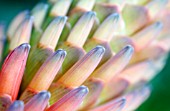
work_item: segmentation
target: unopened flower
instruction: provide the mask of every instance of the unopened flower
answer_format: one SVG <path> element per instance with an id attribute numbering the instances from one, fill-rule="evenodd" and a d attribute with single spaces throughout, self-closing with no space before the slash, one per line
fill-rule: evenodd
<path id="1" fill-rule="evenodd" d="M 0 81 L 0 111 L 88 111 L 130 111 L 134 110 L 150 96 L 151 88 L 147 83 L 163 68 L 167 54 L 170 48 L 170 44 L 167 44 L 170 39 L 170 35 L 169 31 L 170 25 L 169 21 L 170 13 L 170 7 L 167 0 L 107 0 L 49 0 L 48 3 L 40 3 L 31 11 L 22 11 L 14 18 L 8 28 L 7 34 L 4 29 L 4 25 L 0 24 L 0 60 L 1 64 Z"/>

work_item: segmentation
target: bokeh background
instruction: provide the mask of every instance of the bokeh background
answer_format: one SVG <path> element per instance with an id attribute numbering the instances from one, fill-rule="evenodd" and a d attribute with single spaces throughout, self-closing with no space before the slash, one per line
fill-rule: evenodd
<path id="1" fill-rule="evenodd" d="M 170 55 L 167 60 L 167 63 L 163 70 L 150 82 L 152 86 L 152 91 L 151 95 L 148 100 L 141 105 L 137 110 L 138 111 L 170 111 Z M 22 10 L 31 9 L 36 3 L 40 1 L 40 0 L 4 0 L 0 0 L 0 22 L 2 22 L 8 25 L 12 19 L 16 14 Z M 41 0 L 41 1 L 41 2 L 45 2 L 45 0 Z"/>

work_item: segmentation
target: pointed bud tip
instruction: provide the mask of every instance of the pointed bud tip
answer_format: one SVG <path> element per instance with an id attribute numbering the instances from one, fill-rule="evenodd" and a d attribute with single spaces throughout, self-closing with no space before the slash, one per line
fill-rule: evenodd
<path id="1" fill-rule="evenodd" d="M 25 11 L 21 12 L 24 16 L 25 14 L 25 19 L 30 16 L 31 16 L 31 12 L 28 10 L 23 10 Z"/>
<path id="2" fill-rule="evenodd" d="M 126 98 L 123 98 L 120 100 L 122 104 L 121 105 L 125 104 L 126 100 Z"/>
<path id="3" fill-rule="evenodd" d="M 46 91 L 42 91 L 37 95 L 39 95 L 43 98 L 50 98 L 51 96 L 50 92 Z"/>
<path id="4" fill-rule="evenodd" d="M 124 50 L 125 48 L 125 50 L 130 52 L 131 53 L 135 52 L 134 51 L 134 47 L 130 45 L 126 45 L 128 46 L 125 46 Z"/>
<path id="5" fill-rule="evenodd" d="M 84 86 L 80 86 L 78 89 L 82 92 L 80 93 L 87 94 L 89 91 L 88 87 L 87 87 L 83 85 Z"/>
<path id="6" fill-rule="evenodd" d="M 92 11 L 88 11 L 87 13 L 86 11 L 86 15 L 91 15 L 93 17 L 97 15 L 96 12 Z"/>
<path id="7" fill-rule="evenodd" d="M 24 109 L 24 102 L 19 100 L 14 101 L 11 105 L 10 105 L 6 111 L 18 111 L 19 110 L 20 111 Z"/>
<path id="8" fill-rule="evenodd" d="M 94 19 L 96 16 L 96 12 L 90 11 L 87 12 L 81 16 L 80 20 L 79 18 L 80 23 L 81 23 L 88 20 L 88 22 L 92 20 L 94 20 Z M 78 22 L 77 21 L 77 23 L 78 23 Z"/>
<path id="9" fill-rule="evenodd" d="M 110 18 L 112 18 L 116 21 L 118 21 L 120 18 L 120 14 L 118 13 L 114 13 L 110 15 Z"/>
<path id="10" fill-rule="evenodd" d="M 63 16 L 60 18 L 64 21 L 67 21 L 68 17 L 67 16 Z"/>
<path id="11" fill-rule="evenodd" d="M 126 98 L 124 97 L 120 98 L 119 98 L 116 103 L 119 108 L 123 108 L 123 107 L 126 103 Z"/>
<path id="12" fill-rule="evenodd" d="M 119 106 L 121 109 L 125 106 L 126 102 L 126 98 L 123 98 L 119 101 L 120 105 Z"/>
<path id="13" fill-rule="evenodd" d="M 62 49 L 59 49 L 55 52 L 58 53 L 61 55 L 66 56 L 67 54 L 67 52 L 66 51 Z"/>
<path id="14" fill-rule="evenodd" d="M 102 46 L 98 45 L 94 48 L 99 52 L 104 53 L 105 52 L 105 48 Z"/>
<path id="15" fill-rule="evenodd" d="M 128 45 L 126 46 L 118 52 L 115 56 L 120 57 L 118 56 L 127 55 L 129 57 L 130 55 L 131 57 L 134 52 L 134 50 L 133 46 L 129 45 Z"/>
<path id="16" fill-rule="evenodd" d="M 155 27 L 161 29 L 163 28 L 163 23 L 159 21 L 155 23 Z"/>
<path id="17" fill-rule="evenodd" d="M 62 22 L 66 22 L 68 18 L 67 16 L 58 16 L 53 20 L 56 21 L 60 20 Z"/>
<path id="18" fill-rule="evenodd" d="M 55 23 L 63 24 L 64 22 L 64 25 L 68 18 L 67 16 L 57 16 L 57 17 L 53 19 L 53 20 L 50 24 L 57 24 Z M 49 27 L 51 25 L 47 26 Z"/>
<path id="19" fill-rule="evenodd" d="M 19 46 L 20 47 L 21 47 L 29 50 L 31 47 L 28 43 L 24 43 Z"/>
<path id="20" fill-rule="evenodd" d="M 12 105 L 13 109 L 15 107 L 19 107 L 24 106 L 24 102 L 19 100 L 18 100 L 14 101 L 14 103 Z"/>
<path id="21" fill-rule="evenodd" d="M 34 16 L 29 16 L 31 15 L 27 16 L 26 16 L 25 20 L 28 20 L 33 21 L 34 20 Z"/>
<path id="22" fill-rule="evenodd" d="M 31 16 L 31 14 L 30 10 L 25 10 L 19 13 L 23 15 L 21 16 L 25 16 L 24 19 L 26 19 L 26 18 Z"/>

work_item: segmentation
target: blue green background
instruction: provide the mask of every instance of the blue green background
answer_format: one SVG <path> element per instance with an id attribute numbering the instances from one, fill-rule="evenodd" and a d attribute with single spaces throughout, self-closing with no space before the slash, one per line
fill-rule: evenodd
<path id="1" fill-rule="evenodd" d="M 153 88 L 151 95 L 148 100 L 141 105 L 137 110 L 138 111 L 170 111 L 170 75 L 170 57 L 168 57 L 167 63 L 163 70 L 150 82 Z M 10 24 L 9 23 L 16 14 L 22 10 L 30 9 L 40 0 L 0 0 L 0 22 L 2 22 L 6 24 Z"/>

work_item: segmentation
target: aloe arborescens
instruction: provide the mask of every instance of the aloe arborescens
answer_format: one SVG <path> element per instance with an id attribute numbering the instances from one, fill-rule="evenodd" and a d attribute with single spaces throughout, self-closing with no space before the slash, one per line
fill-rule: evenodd
<path id="1" fill-rule="evenodd" d="M 0 111 L 77 111 L 81 110 L 88 111 L 129 111 L 134 110 L 149 97 L 151 90 L 147 83 L 161 70 L 165 63 L 165 59 L 170 48 L 170 45 L 166 43 L 170 40 L 170 34 L 168 30 L 170 26 L 168 19 L 170 16 L 170 6 L 167 0 L 107 0 L 50 0 L 46 3 L 40 3 L 31 11 L 25 11 L 21 12 L 16 16 L 8 27 L 7 35 L 3 24 L 0 24 L 0 60 L 1 64 L 0 81 Z M 156 14 L 160 14 L 158 18 Z"/>

